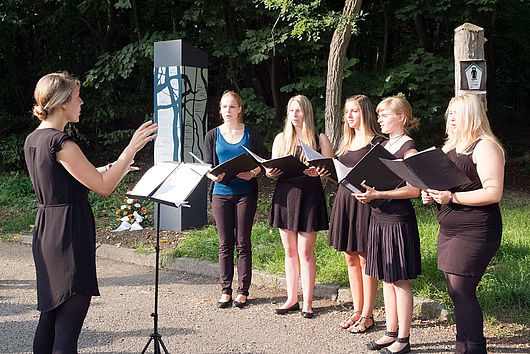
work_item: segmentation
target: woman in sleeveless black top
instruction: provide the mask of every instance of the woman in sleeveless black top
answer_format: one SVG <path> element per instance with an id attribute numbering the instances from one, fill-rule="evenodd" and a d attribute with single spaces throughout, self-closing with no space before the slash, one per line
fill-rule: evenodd
<path id="1" fill-rule="evenodd" d="M 34 226 L 32 247 L 36 270 L 38 309 L 41 313 L 35 335 L 33 347 L 35 353 L 46 353 L 57 352 L 72 353 L 77 352 L 77 340 L 92 297 L 99 295 L 96 273 L 95 256 L 95 233 L 94 218 L 88 200 L 88 188 L 102 195 L 109 195 L 129 169 L 135 155 L 144 145 L 155 137 L 152 133 L 157 129 L 156 124 L 144 123 L 135 133 L 130 142 L 116 162 L 96 169 L 86 158 L 71 137 L 62 131 L 68 122 L 78 123 L 82 101 L 79 95 L 80 82 L 66 73 L 55 73 L 44 76 L 37 84 L 34 95 L 36 103 L 32 112 L 43 122 L 26 139 L 24 147 L 25 160 L 39 205 Z"/>
<path id="2" fill-rule="evenodd" d="M 302 279 L 303 300 L 302 315 L 307 318 L 313 318 L 312 301 L 316 272 L 314 249 L 317 231 L 328 229 L 327 209 L 323 190 L 319 175 L 315 168 L 307 168 L 303 176 L 288 178 L 282 178 L 279 169 L 266 169 L 266 175 L 271 178 L 278 177 L 272 201 L 269 225 L 279 229 L 285 251 L 285 264 L 287 295 L 287 300 L 281 307 L 276 309 L 276 314 L 284 314 L 299 309 L 298 298 L 298 287 L 300 274 Z M 277 135 L 274 141 L 272 149 L 272 159 L 290 154 L 304 160 L 301 148 L 298 144 L 299 139 L 314 149 L 319 149 L 324 156 L 329 157 L 333 156 L 331 145 L 325 134 L 315 135 L 312 106 L 308 98 L 301 95 L 291 97 L 287 106 L 287 115 L 283 132 Z"/>
<path id="3" fill-rule="evenodd" d="M 330 220 L 330 229 L 328 235 L 328 244 L 337 250 L 344 252 L 347 267 L 353 306 L 352 313 L 339 325 L 352 333 L 361 333 L 373 325 L 373 311 L 377 289 L 377 279 L 365 274 L 366 256 L 368 250 L 367 241 L 371 212 L 370 206 L 359 202 L 345 186 L 339 185 L 332 209 Z M 363 95 L 354 95 L 346 99 L 344 109 L 343 137 L 339 146 L 337 159 L 348 167 L 352 167 L 376 144 L 385 140 L 381 134 L 373 106 L 369 98 Z"/>
<path id="4" fill-rule="evenodd" d="M 502 222 L 498 203 L 502 197 L 504 173 L 504 151 L 491 130 L 483 104 L 476 95 L 463 95 L 452 99 L 446 112 L 447 124 L 446 128 L 447 138 L 443 149 L 451 160 L 466 173 L 471 182 L 448 191 L 422 190 L 422 201 L 427 204 L 437 202 L 438 219 L 440 226 L 438 241 L 438 268 L 444 272 L 449 294 L 454 303 L 455 319 L 457 333 L 455 353 L 486 353 L 486 340 L 483 334 L 483 320 L 482 311 L 476 296 L 476 289 L 491 259 L 499 248 L 502 232 Z"/>
<path id="5" fill-rule="evenodd" d="M 386 332 L 381 338 L 366 344 L 369 350 L 379 350 L 383 353 L 406 353 L 410 351 L 409 337 L 412 319 L 413 297 L 409 279 L 414 279 L 421 271 L 420 241 L 416 218 L 410 198 L 416 198 L 419 194 L 419 189 L 404 183 L 402 187 L 386 191 L 380 191 L 365 185 L 366 193 L 354 194 L 361 202 L 366 203 L 376 199 L 384 199 L 383 203 L 372 211 L 368 240 L 368 249 L 366 273 L 383 282 L 383 289 L 385 305 L 386 327 Z M 417 119 L 412 118 L 412 109 L 409 103 L 402 97 L 391 97 L 380 102 L 376 109 L 382 132 L 389 135 L 389 140 L 381 144 L 397 158 L 405 158 L 417 152 L 416 143 L 405 133 L 416 125 Z"/>

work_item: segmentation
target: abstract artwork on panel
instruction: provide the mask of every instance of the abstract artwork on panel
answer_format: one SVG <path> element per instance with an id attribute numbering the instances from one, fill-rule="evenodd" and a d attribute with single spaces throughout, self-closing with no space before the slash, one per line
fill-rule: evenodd
<path id="1" fill-rule="evenodd" d="M 176 161 L 193 162 L 188 152 L 192 152 L 199 157 L 204 157 L 203 148 L 204 138 L 207 127 L 207 69 L 203 68 L 180 66 L 170 66 L 168 67 L 156 67 L 154 74 L 155 81 L 154 86 L 154 120 L 159 126 L 158 136 L 155 141 L 155 164 L 162 161 Z"/>

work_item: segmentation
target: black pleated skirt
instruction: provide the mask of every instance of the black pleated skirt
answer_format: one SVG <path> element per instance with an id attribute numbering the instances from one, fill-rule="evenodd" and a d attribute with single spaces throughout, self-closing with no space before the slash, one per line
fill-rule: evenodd
<path id="1" fill-rule="evenodd" d="M 386 282 L 394 282 L 400 280 L 414 279 L 421 274 L 421 265 L 420 242 L 416 218 L 414 212 L 410 215 L 406 216 L 389 215 L 374 211 L 371 216 L 370 226 L 368 236 L 368 246 L 366 270 L 366 274 Z"/>

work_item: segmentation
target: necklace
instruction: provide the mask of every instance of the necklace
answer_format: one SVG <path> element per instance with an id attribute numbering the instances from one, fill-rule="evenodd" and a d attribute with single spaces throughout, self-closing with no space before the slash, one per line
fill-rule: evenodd
<path id="1" fill-rule="evenodd" d="M 396 137 L 389 137 L 389 139 L 387 144 L 390 148 L 391 147 L 401 139 L 405 134 L 402 134 Z"/>

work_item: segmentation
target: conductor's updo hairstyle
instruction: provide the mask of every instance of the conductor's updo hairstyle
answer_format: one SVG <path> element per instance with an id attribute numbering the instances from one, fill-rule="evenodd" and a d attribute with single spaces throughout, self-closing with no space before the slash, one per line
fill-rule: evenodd
<path id="1" fill-rule="evenodd" d="M 403 114 L 404 119 L 403 124 L 404 131 L 408 132 L 412 129 L 417 126 L 419 122 L 418 118 L 413 117 L 412 112 L 412 108 L 409 102 L 405 98 L 398 96 L 392 96 L 394 97 L 389 97 L 380 102 L 377 106 L 376 111 L 379 114 L 380 111 L 387 109 L 398 115 Z"/>
<path id="2" fill-rule="evenodd" d="M 66 72 L 58 72 L 45 75 L 38 82 L 35 88 L 34 94 L 35 104 L 33 108 L 33 114 L 40 120 L 45 120 L 59 105 L 66 103 L 70 100 L 75 89 L 80 87 L 80 81 Z"/>

